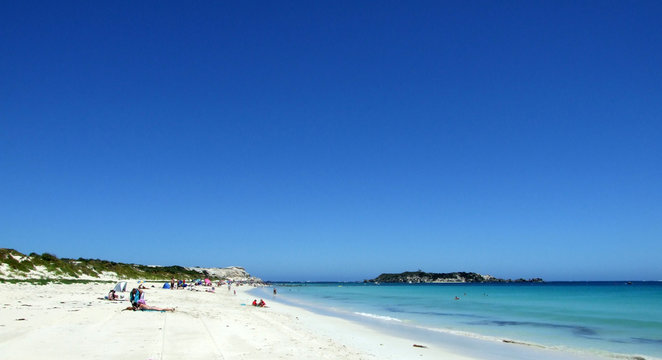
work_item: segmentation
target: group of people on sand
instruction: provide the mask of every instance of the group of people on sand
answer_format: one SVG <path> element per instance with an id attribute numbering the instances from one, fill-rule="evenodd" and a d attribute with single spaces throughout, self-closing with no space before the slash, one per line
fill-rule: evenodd
<path id="1" fill-rule="evenodd" d="M 191 288 L 191 286 L 198 285 L 208 287 L 214 287 L 212 281 L 207 278 L 204 279 L 204 281 L 199 279 L 190 281 L 188 284 L 185 279 L 178 280 L 171 277 L 170 284 L 170 290 L 178 289 Z M 222 285 L 222 281 L 219 280 L 217 284 L 219 287 Z"/>
<path id="2" fill-rule="evenodd" d="M 173 312 L 176 310 L 173 308 L 161 308 L 147 305 L 144 299 L 144 293 L 143 289 L 146 287 L 132 289 L 129 295 L 129 299 L 131 306 L 123 310 L 131 310 L 135 311 L 137 310 L 146 311 L 144 310 L 153 311 L 168 311 Z M 107 299 L 113 301 L 118 301 L 122 300 L 113 288 L 108 294 Z"/>
<path id="3" fill-rule="evenodd" d="M 261 307 L 265 307 L 266 305 L 266 304 L 263 299 L 260 299 L 259 303 L 255 298 L 252 303 L 252 306 Z"/>
<path id="4" fill-rule="evenodd" d="M 129 295 L 129 299 L 131 306 L 123 310 L 131 310 L 135 311 L 139 310 L 144 311 L 169 311 L 174 312 L 175 308 L 161 308 L 147 305 L 144 299 L 144 290 L 146 287 L 141 283 L 138 288 L 132 289 Z M 170 283 L 170 289 L 185 288 L 187 285 L 185 280 L 180 280 L 178 281 L 173 278 Z M 111 301 L 120 301 L 124 300 L 124 297 L 117 294 L 115 289 L 111 290 L 106 298 Z M 262 298 L 261 301 L 253 300 L 252 305 L 258 307 L 266 307 L 266 304 Z M 209 292 L 214 292 L 215 289 L 212 285 L 211 289 L 205 290 Z M 228 281 L 228 291 L 231 287 L 231 283 Z M 274 289 L 274 294 L 276 294 L 276 289 Z"/>
<path id="5" fill-rule="evenodd" d="M 170 288 L 171 290 L 178 289 L 183 289 L 187 287 L 188 285 L 186 282 L 186 280 L 179 280 L 172 278 L 171 279 L 170 284 Z"/>

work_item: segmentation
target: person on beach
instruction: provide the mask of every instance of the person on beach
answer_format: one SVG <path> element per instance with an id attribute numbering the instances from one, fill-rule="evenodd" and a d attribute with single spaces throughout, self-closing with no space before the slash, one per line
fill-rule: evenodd
<path id="1" fill-rule="evenodd" d="M 137 288 L 139 289 L 133 288 L 135 289 L 132 289 L 129 295 L 129 301 L 131 302 L 132 306 L 137 307 L 141 300 L 144 302 L 144 293 L 141 289 Z"/>
<path id="2" fill-rule="evenodd" d="M 171 290 L 174 289 L 175 283 L 175 282 L 174 278 L 171 278 L 170 284 L 170 288 Z"/>
<path id="3" fill-rule="evenodd" d="M 146 310 L 157 311 L 166 311 L 173 312 L 176 310 L 173 308 L 161 308 L 147 305 L 144 301 L 136 306 L 131 306 L 126 308 L 125 310 L 131 310 L 135 311 L 139 310 L 142 311 Z"/>
<path id="4" fill-rule="evenodd" d="M 119 297 L 116 293 L 114 289 L 112 290 L 110 290 L 110 291 L 107 298 L 112 301 L 120 299 L 119 298 Z"/>
<path id="5" fill-rule="evenodd" d="M 147 305 L 144 299 L 144 294 L 142 290 L 134 288 L 130 293 L 129 299 L 131 303 L 131 307 L 126 308 L 125 310 L 132 310 L 134 311 L 139 310 L 168 311 L 173 312 L 176 310 L 173 308 L 161 308 Z"/>
<path id="6" fill-rule="evenodd" d="M 254 299 L 252 303 L 252 306 L 261 307 L 265 307 L 266 305 L 266 304 L 263 299 L 260 299 L 260 301 L 258 304 L 257 300 Z"/>

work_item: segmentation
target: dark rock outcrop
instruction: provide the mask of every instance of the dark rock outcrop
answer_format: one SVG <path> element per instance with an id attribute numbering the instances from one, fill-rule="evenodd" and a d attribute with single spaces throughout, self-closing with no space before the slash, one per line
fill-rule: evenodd
<path id="1" fill-rule="evenodd" d="M 433 273 L 428 273 L 420 270 L 413 272 L 405 272 L 396 274 L 388 273 L 383 273 L 376 278 L 363 281 L 370 283 L 480 283 L 511 282 L 544 282 L 541 278 L 510 280 L 512 279 L 501 279 L 488 275 L 483 275 L 472 272 Z"/>

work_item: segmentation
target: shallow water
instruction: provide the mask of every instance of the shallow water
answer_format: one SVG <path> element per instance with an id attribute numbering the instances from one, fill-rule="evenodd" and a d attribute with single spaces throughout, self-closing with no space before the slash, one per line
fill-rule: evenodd
<path id="1" fill-rule="evenodd" d="M 411 326 L 428 328 L 432 331 L 468 333 L 474 336 L 492 337 L 603 355 L 623 354 L 662 358 L 662 282 L 634 282 L 631 286 L 621 282 L 556 282 L 552 283 L 496 284 L 423 284 L 419 285 L 343 283 L 300 283 L 276 284 L 279 294 L 276 299 L 319 311 L 374 321 L 381 321 L 392 326 Z M 271 297 L 271 288 L 258 289 L 260 297 Z"/>

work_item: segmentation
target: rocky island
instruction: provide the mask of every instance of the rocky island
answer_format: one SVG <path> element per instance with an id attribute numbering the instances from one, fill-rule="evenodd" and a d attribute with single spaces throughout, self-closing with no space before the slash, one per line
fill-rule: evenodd
<path id="1" fill-rule="evenodd" d="M 434 273 L 430 273 L 420 270 L 416 271 L 410 271 L 396 274 L 390 273 L 384 273 L 373 279 L 363 281 L 367 283 L 410 283 L 414 284 L 423 283 L 500 283 L 523 282 L 544 282 L 541 278 L 524 279 L 522 278 L 514 280 L 510 279 L 502 279 L 489 275 L 482 275 L 477 273 L 471 272 Z"/>

